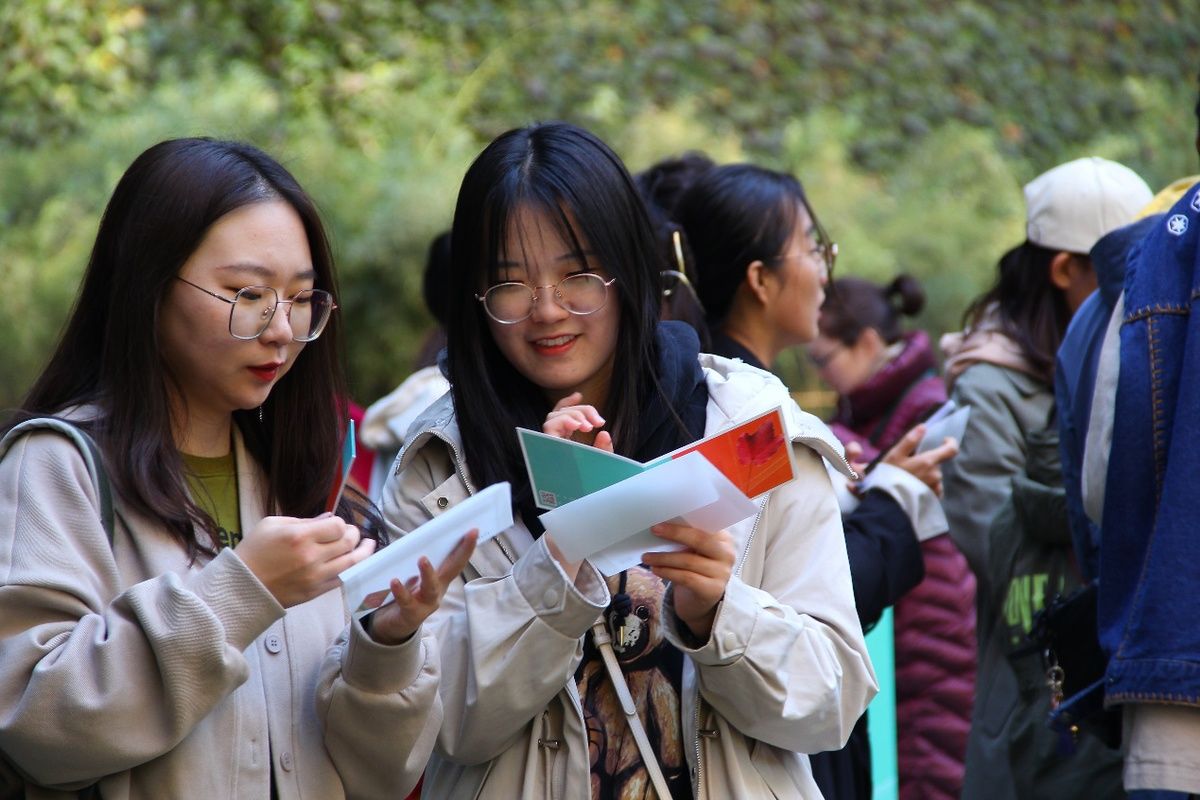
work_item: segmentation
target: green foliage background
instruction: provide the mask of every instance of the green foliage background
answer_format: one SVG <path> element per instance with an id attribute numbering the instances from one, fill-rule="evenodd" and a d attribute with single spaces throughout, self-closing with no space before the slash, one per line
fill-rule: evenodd
<path id="1" fill-rule="evenodd" d="M 645 0 L 464 0 L 453 2 L 246 0 L 9 0 L 0 12 L 0 409 L 16 404 L 38 371 L 66 317 L 107 197 L 123 169 L 142 149 L 168 136 L 204 134 L 249 139 L 283 159 L 316 198 L 332 229 L 341 272 L 341 301 L 350 331 L 351 379 L 356 398 L 369 403 L 404 378 L 428 321 L 418 290 L 427 241 L 450 222 L 458 181 L 471 159 L 494 134 L 532 120 L 562 118 L 590 127 L 614 145 L 634 171 L 685 149 L 703 149 L 719 160 L 748 159 L 798 174 L 843 251 L 838 270 L 885 281 L 902 269 L 923 278 L 931 299 L 919 323 L 936 333 L 954 328 L 968 299 L 987 286 L 998 255 L 1023 237 L 1021 184 L 1056 163 L 1085 154 L 1105 155 L 1134 167 L 1154 188 L 1197 170 L 1195 107 L 1200 35 L 1190 1 L 1077 0 L 1073 2 L 912 0 L 768 3 L 737 0 L 662 3 Z M 783 366 L 799 385 L 810 380 L 788 359 Z"/>

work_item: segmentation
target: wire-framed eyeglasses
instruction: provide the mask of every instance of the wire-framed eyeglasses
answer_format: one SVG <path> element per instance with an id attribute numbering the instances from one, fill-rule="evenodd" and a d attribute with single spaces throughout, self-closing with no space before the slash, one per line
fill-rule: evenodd
<path id="1" fill-rule="evenodd" d="M 838 244 L 832 240 L 810 209 L 810 217 L 813 223 L 815 244 L 811 254 L 821 259 L 824 264 L 827 276 L 831 277 L 839 251 Z"/>
<path id="2" fill-rule="evenodd" d="M 811 258 L 818 260 L 827 276 L 831 275 L 839 252 L 838 244 L 824 239 L 819 230 L 816 237 L 816 242 L 813 247 L 801 253 L 791 254 L 785 254 L 773 257 L 770 261 L 784 261 L 790 258 L 806 255 Z"/>
<path id="3" fill-rule="evenodd" d="M 616 281 L 616 277 L 606 280 L 596 273 L 578 273 L 565 277 L 556 284 L 533 287 L 523 282 L 506 282 L 493 285 L 482 294 L 474 295 L 491 318 L 501 324 L 515 324 L 528 318 L 532 313 L 541 289 L 553 289 L 552 296 L 555 303 L 570 313 L 581 316 L 597 312 L 607 304 L 608 288 Z"/>
<path id="4" fill-rule="evenodd" d="M 179 280 L 217 299 L 230 304 L 229 333 L 235 338 L 241 340 L 255 340 L 270 326 L 279 305 L 286 305 L 285 314 L 292 331 L 292 340 L 299 342 L 310 342 L 318 338 L 324 329 L 333 310 L 338 307 L 329 292 L 319 289 L 306 289 L 298 292 L 289 299 L 281 300 L 274 288 L 267 286 L 248 286 L 238 290 L 232 299 L 220 295 L 179 276 L 174 276 Z"/>

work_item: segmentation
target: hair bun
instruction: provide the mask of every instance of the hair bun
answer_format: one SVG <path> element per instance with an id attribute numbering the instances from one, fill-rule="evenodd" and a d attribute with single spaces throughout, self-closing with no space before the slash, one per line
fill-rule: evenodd
<path id="1" fill-rule="evenodd" d="M 919 281 L 911 275 L 901 273 L 885 288 L 885 295 L 901 315 L 914 316 L 922 310 L 925 304 L 925 293 Z"/>

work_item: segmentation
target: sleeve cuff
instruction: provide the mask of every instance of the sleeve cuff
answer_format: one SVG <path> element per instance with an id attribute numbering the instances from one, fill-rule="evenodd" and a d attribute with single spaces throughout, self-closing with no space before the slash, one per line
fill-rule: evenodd
<path id="1" fill-rule="evenodd" d="M 881 461 L 862 481 L 862 491 L 880 490 L 894 499 L 907 516 L 919 540 L 924 541 L 946 532 L 949 528 L 942 506 L 934 492 L 920 480 L 905 470 Z"/>
<path id="2" fill-rule="evenodd" d="M 227 642 L 240 651 L 245 649 L 272 624 L 284 616 L 285 610 L 231 548 L 225 548 L 189 582 L 189 587 L 214 613 L 224 628 Z"/>
<path id="3" fill-rule="evenodd" d="M 664 600 L 664 609 L 668 623 L 664 628 L 666 637 L 673 645 L 689 655 L 697 664 L 722 666 L 735 662 L 746 652 L 752 637 L 760 608 L 750 589 L 736 577 L 731 577 L 726 587 L 725 595 L 718 606 L 709 639 L 696 647 L 696 639 L 675 614 L 673 600 L 673 586 L 669 588 Z"/>
<path id="4" fill-rule="evenodd" d="M 362 691 L 374 694 L 389 694 L 401 692 L 413 684 L 431 658 L 436 658 L 436 646 L 432 638 L 423 636 L 420 630 L 398 645 L 384 645 L 373 640 L 365 631 L 359 619 L 351 621 L 348 639 L 342 662 L 342 675 L 347 684 Z"/>
<path id="5" fill-rule="evenodd" d="M 520 592 L 537 617 L 564 635 L 573 638 L 578 636 L 588 628 L 610 601 L 607 585 L 596 569 L 586 561 L 581 566 L 575 582 L 570 581 L 561 566 L 550 554 L 544 538 L 540 538 L 517 561 L 513 568 L 513 577 Z"/>

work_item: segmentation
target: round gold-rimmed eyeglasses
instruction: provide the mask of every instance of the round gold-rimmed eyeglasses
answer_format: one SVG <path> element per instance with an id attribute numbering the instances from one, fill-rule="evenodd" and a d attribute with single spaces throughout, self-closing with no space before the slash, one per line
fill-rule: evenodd
<path id="1" fill-rule="evenodd" d="M 504 282 L 492 286 L 476 298 L 483 306 L 489 317 L 501 324 L 515 324 L 528 318 L 532 313 L 541 289 L 552 289 L 552 297 L 557 305 L 575 315 L 588 315 L 601 310 L 606 304 L 608 297 L 608 287 L 615 283 L 616 277 L 606 280 L 596 273 L 578 273 L 564 278 L 555 284 L 533 287 L 523 282 Z"/>

